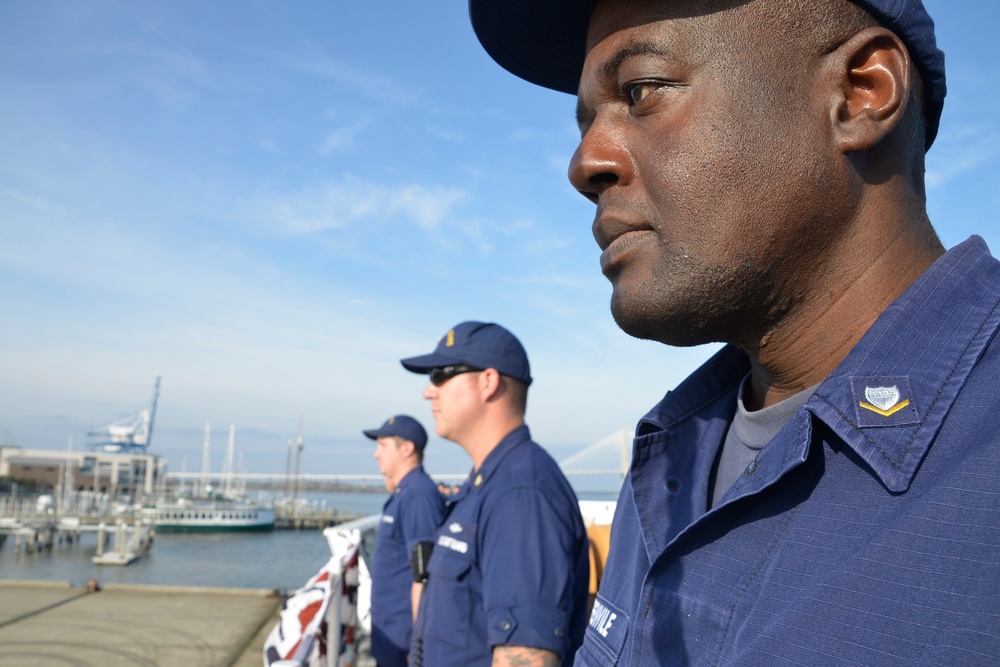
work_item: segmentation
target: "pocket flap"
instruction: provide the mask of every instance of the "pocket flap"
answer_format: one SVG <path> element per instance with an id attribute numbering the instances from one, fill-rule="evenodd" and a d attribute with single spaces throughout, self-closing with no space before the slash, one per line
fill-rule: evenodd
<path id="1" fill-rule="evenodd" d="M 431 577 L 439 577 L 444 579 L 459 580 L 468 572 L 471 567 L 471 558 L 467 555 L 448 553 L 441 545 L 436 545 L 435 550 L 428 563 L 428 571 Z"/>

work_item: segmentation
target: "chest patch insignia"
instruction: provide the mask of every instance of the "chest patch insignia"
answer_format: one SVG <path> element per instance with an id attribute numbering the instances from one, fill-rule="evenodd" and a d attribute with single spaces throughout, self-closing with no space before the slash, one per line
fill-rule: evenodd
<path id="1" fill-rule="evenodd" d="M 901 400 L 901 395 L 897 386 L 889 387 L 865 387 L 864 393 L 867 400 L 859 403 L 860 407 L 888 418 L 889 417 L 907 407 L 910 403 L 909 399 Z"/>
<path id="2" fill-rule="evenodd" d="M 449 525 L 448 530 L 452 533 L 461 533 L 463 529 L 460 523 L 455 522 Z"/>
<path id="3" fill-rule="evenodd" d="M 856 420 L 855 424 L 861 428 L 891 428 L 921 424 L 921 419 L 916 409 L 913 393 L 908 376 L 872 376 L 862 377 L 856 376 L 851 378 L 851 389 Z"/>

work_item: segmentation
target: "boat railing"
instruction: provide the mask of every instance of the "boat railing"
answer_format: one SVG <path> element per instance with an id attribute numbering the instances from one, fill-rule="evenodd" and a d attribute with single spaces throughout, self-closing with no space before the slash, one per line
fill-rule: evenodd
<path id="1" fill-rule="evenodd" d="M 381 515 L 374 515 L 325 529 L 324 533 L 333 555 L 323 569 L 285 602 L 278 624 L 272 631 L 265 643 L 264 660 L 269 667 L 338 667 L 344 664 L 358 664 L 358 648 L 370 631 L 370 577 L 367 565 Z M 325 635 L 325 647 L 320 639 Z"/>
<path id="2" fill-rule="evenodd" d="M 335 667 L 370 664 L 368 648 L 371 632 L 370 602 L 372 581 L 369 568 L 381 515 L 373 515 L 327 528 L 323 531 L 333 556 L 325 567 L 300 590 L 287 600 L 279 621 L 265 644 L 264 663 L 270 667 Z M 586 524 L 590 542 L 591 600 L 596 592 L 607 553 L 610 536 L 610 527 L 616 506 L 616 501 L 580 501 L 580 509 Z M 299 614 L 306 607 L 317 610 L 315 614 Z M 325 654 L 321 649 L 320 637 L 326 634 Z M 281 652 L 278 637 L 283 637 L 285 656 Z M 308 619 L 301 627 L 295 626 L 304 618 Z"/>

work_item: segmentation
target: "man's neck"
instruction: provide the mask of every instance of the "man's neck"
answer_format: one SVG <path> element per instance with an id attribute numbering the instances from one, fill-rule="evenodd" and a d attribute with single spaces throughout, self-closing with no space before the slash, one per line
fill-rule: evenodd
<path id="1" fill-rule="evenodd" d="M 752 367 L 749 390 L 744 398 L 747 409 L 755 410 L 770 406 L 822 381 L 838 366 L 886 308 L 894 301 L 944 252 L 940 245 L 922 243 L 901 234 L 893 238 L 877 239 L 866 244 L 856 243 L 850 263 L 843 266 L 834 265 L 812 291 L 813 298 L 806 299 L 751 346 L 740 345 L 751 356 Z"/>
<path id="2" fill-rule="evenodd" d="M 394 479 L 395 488 L 398 488 L 402 480 L 413 470 L 420 467 L 420 463 L 414 461 L 414 462 L 410 464 L 404 469 L 399 472 Z"/>
<path id="3" fill-rule="evenodd" d="M 523 419 L 512 419 L 497 420 L 493 423 L 481 423 L 473 434 L 467 435 L 460 444 L 469 455 L 473 462 L 474 470 L 478 471 L 485 460 L 506 436 L 518 428 L 525 425 Z"/>

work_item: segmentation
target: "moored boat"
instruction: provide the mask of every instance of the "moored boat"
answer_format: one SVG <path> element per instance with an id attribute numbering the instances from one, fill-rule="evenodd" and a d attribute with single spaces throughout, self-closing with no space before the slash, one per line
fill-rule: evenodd
<path id="1" fill-rule="evenodd" d="M 179 498 L 175 500 L 157 502 L 142 508 L 141 513 L 143 521 L 155 525 L 156 530 L 163 532 L 181 532 L 266 531 L 274 529 L 274 513 L 273 508 L 248 501 L 216 497 L 214 498 Z"/>

